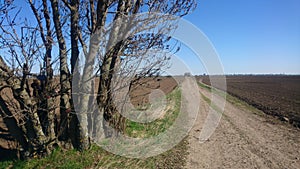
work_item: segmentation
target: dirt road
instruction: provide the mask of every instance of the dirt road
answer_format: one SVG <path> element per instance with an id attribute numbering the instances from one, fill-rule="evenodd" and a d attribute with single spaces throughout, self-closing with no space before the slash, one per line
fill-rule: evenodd
<path id="1" fill-rule="evenodd" d="M 187 168 L 195 169 L 208 168 L 234 168 L 238 169 L 245 168 L 249 169 L 254 168 L 261 168 L 284 169 L 282 168 L 296 169 L 300 169 L 300 130 L 279 122 L 273 120 L 269 120 L 264 115 L 260 115 L 253 110 L 236 102 L 226 102 L 225 110 L 218 126 L 210 138 L 203 143 L 199 143 L 199 136 L 205 120 L 208 114 L 209 104 L 202 98 L 200 102 L 201 106 L 197 120 L 192 130 L 190 131 L 189 136 L 190 147 Z M 209 98 L 211 94 L 207 89 L 200 88 L 200 93 Z M 224 98 L 216 94 L 216 104 Z"/>

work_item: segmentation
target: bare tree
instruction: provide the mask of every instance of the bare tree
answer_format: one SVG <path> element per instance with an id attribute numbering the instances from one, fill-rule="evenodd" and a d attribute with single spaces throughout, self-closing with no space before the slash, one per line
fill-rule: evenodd
<path id="1" fill-rule="evenodd" d="M 5 4 L 3 13 L 0 27 L 1 31 L 0 41 L 1 45 L 1 51 L 6 61 L 1 56 L 1 65 L 3 65 L 1 73 L 1 93 L 3 94 L 1 98 L 3 111 L 0 111 L 5 122 L 7 116 L 13 117 L 15 121 L 15 125 L 7 125 L 9 130 L 16 130 L 13 128 L 21 128 L 22 134 L 18 133 L 18 137 L 24 138 L 16 140 L 23 146 L 20 149 L 23 157 L 27 158 L 31 156 L 48 154 L 53 149 L 52 145 L 56 143 L 59 133 L 55 133 L 55 111 L 58 107 L 54 103 L 58 95 L 54 92 L 57 87 L 53 82 L 53 70 L 51 65 L 52 35 L 49 13 L 46 0 L 44 0 L 41 7 L 43 12 L 36 8 L 32 1 L 30 0 L 28 2 L 37 21 L 37 25 L 30 25 L 26 18 L 18 21 L 20 9 L 12 4 Z M 32 73 L 32 68 L 36 65 L 40 65 L 40 74 Z M 16 132 L 9 132 L 14 135 Z M 45 26 L 42 22 L 45 21 Z"/>
<path id="2" fill-rule="evenodd" d="M 1 92 L 8 88 L 13 95 L 14 101 L 10 102 L 6 99 L 1 97 L 0 113 L 2 117 L 7 116 L 10 124 L 19 134 L 15 136 L 29 156 L 51 151 L 54 144 L 63 145 L 71 140 L 74 148 L 85 149 L 90 146 L 90 135 L 94 138 L 110 137 L 116 134 L 111 128 L 113 128 L 118 132 L 125 132 L 125 120 L 116 104 L 115 99 L 123 88 L 129 87 L 128 81 L 136 81 L 140 78 L 147 76 L 154 76 L 160 73 L 162 67 L 166 66 L 169 56 L 165 53 L 157 53 L 155 50 L 175 52 L 179 49 L 176 41 L 170 37 L 170 32 L 176 28 L 176 17 L 169 17 L 172 15 L 181 17 L 189 13 L 195 6 L 195 0 L 173 0 L 169 1 L 155 0 L 91 0 L 87 1 L 81 0 L 44 0 L 40 1 L 28 0 L 28 4 L 37 23 L 31 24 L 23 17 L 19 24 L 15 21 L 21 9 L 11 4 L 6 4 L 1 7 L 0 33 L 1 53 L 6 55 L 1 59 L 0 75 L 1 81 L 0 86 Z M 59 86 L 53 75 L 54 61 L 53 53 L 58 53 L 59 67 Z M 43 74 L 43 78 L 38 78 L 32 73 L 32 69 L 39 61 L 41 64 L 39 77 Z M 99 77 L 98 89 L 94 87 L 93 77 Z M 93 101 L 100 111 L 95 112 L 90 108 Z M 56 108 L 55 101 L 60 98 L 60 106 Z M 77 79 L 79 83 L 72 83 L 72 79 Z M 96 99 L 90 96 L 97 92 Z M 73 98 L 71 94 L 71 86 L 73 86 Z M 80 50 L 84 56 L 80 59 Z M 16 116 L 17 112 L 22 112 L 20 116 Z M 38 79 L 36 86 L 33 79 Z M 54 112 L 59 109 L 59 116 Z M 80 67 L 81 60 L 85 64 Z M 55 120 L 56 114 L 60 120 Z M 79 60 L 78 68 L 75 64 Z M 58 49 L 52 47 L 58 45 Z M 55 89 L 59 88 L 59 94 Z M 166 15 L 152 13 L 161 13 Z"/>

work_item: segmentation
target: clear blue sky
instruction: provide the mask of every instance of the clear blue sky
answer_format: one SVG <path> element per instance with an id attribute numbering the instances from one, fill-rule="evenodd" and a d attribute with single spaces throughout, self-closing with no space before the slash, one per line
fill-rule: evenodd
<path id="1" fill-rule="evenodd" d="M 206 34 L 215 47 L 218 53 L 224 68 L 225 73 L 229 74 L 238 73 L 252 73 L 259 74 L 272 73 L 300 74 L 300 0 L 198 0 L 198 8 L 192 13 L 184 18 L 194 24 Z M 196 61 L 187 61 L 195 74 L 203 73 L 203 69 L 199 68 Z M 180 54 L 187 60 L 192 57 L 188 56 L 190 53 Z"/>
<path id="2" fill-rule="evenodd" d="M 230 74 L 244 73 L 251 74 L 277 74 L 281 73 L 290 74 L 300 74 L 300 0 L 198 0 L 198 6 L 194 12 L 184 18 L 192 23 L 205 33 L 215 47 L 218 53 L 224 68 L 225 73 Z M 193 53 L 185 50 L 178 53 L 191 69 L 194 74 L 204 74 L 205 70 L 199 61 Z M 25 16 L 27 12 L 31 12 L 25 0 L 16 0 L 17 4 L 23 7 L 21 15 Z"/>

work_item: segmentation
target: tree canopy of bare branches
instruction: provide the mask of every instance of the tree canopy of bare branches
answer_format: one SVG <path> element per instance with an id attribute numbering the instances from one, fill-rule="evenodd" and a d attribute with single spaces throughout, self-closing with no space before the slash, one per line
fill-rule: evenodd
<path id="1" fill-rule="evenodd" d="M 20 7 L 16 1 L 5 1 L 0 4 L 0 73 L 0 113 L 8 128 L 19 144 L 22 157 L 26 158 L 38 155 L 42 156 L 51 152 L 55 146 L 72 147 L 83 150 L 89 147 L 93 138 L 110 137 L 114 134 L 108 129 L 112 127 L 119 132 L 124 132 L 125 126 L 125 119 L 113 101 L 118 92 L 122 87 L 131 85 L 122 81 L 125 79 L 130 82 L 142 77 L 158 75 L 168 64 L 169 56 L 165 53 L 179 51 L 179 45 L 171 36 L 171 32 L 176 29 L 176 19 L 184 16 L 194 9 L 196 4 L 194 0 L 130 0 L 126 1 L 120 0 L 26 0 L 27 7 Z M 99 111 L 93 112 L 90 105 L 96 105 Z M 20 15 L 27 9 L 28 16 Z M 94 77 L 98 77 L 98 81 L 94 81 Z M 94 87 L 96 82 L 98 87 Z"/>

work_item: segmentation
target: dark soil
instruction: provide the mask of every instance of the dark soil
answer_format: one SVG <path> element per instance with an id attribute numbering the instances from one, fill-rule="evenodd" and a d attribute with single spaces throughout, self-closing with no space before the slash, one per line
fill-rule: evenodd
<path id="1" fill-rule="evenodd" d="M 227 92 L 232 95 L 263 111 L 265 113 L 277 117 L 283 121 L 287 121 L 297 127 L 300 127 L 300 76 L 276 75 L 238 75 L 234 76 L 226 76 L 227 86 Z M 209 76 L 201 76 L 197 79 L 201 79 L 203 83 L 210 85 L 210 82 Z M 215 76 L 211 76 L 210 78 L 219 78 L 221 77 Z M 214 87 L 219 88 L 217 83 Z"/>
<path id="2" fill-rule="evenodd" d="M 173 91 L 177 86 L 177 82 L 171 77 L 158 77 L 156 78 L 143 78 L 139 80 L 139 81 L 133 84 L 132 91 L 130 92 L 131 102 L 134 106 L 141 106 L 145 104 L 149 103 L 149 96 L 153 90 L 160 90 L 166 94 L 166 95 Z"/>

